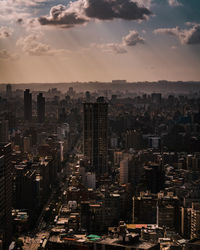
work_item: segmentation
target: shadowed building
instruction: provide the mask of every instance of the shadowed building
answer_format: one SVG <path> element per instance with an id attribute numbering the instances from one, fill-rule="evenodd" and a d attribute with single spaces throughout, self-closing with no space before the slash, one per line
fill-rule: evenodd
<path id="1" fill-rule="evenodd" d="M 0 142 L 3 143 L 7 143 L 9 141 L 8 134 L 9 125 L 8 120 L 3 120 L 1 121 L 0 122 Z"/>
<path id="2" fill-rule="evenodd" d="M 0 233 L 3 237 L 3 249 L 7 249 L 11 241 L 12 231 L 12 216 L 11 212 L 12 206 L 12 183 L 11 166 L 10 161 L 11 163 L 11 144 L 0 143 Z"/>
<path id="3" fill-rule="evenodd" d="M 42 93 L 39 93 L 39 95 L 37 95 L 37 118 L 39 123 L 41 123 L 45 121 L 45 96 L 44 98 Z"/>
<path id="4" fill-rule="evenodd" d="M 27 121 L 31 121 L 32 119 L 32 94 L 31 94 L 29 89 L 26 89 L 24 92 L 24 119 Z"/>
<path id="5" fill-rule="evenodd" d="M 108 104 L 105 102 L 103 97 L 99 97 L 95 103 L 83 103 L 84 113 L 84 155 L 89 161 L 94 171 L 97 175 L 101 175 L 107 172 L 107 162 L 108 144 L 108 140 L 107 136 L 108 132 Z"/>
<path id="6" fill-rule="evenodd" d="M 164 173 L 160 164 L 155 163 L 151 162 L 150 162 L 145 166 L 144 167 L 145 178 L 146 184 L 146 188 L 152 192 L 150 193 L 158 193 L 161 189 L 162 191 L 164 180 Z"/>
<path id="7" fill-rule="evenodd" d="M 142 192 L 141 191 L 140 196 L 134 196 L 133 199 L 133 217 L 132 217 L 134 225 L 135 224 L 156 224 L 157 208 L 157 203 L 158 199 L 156 194 L 153 194 L 149 192 Z"/>
<path id="8" fill-rule="evenodd" d="M 12 85 L 11 84 L 7 84 L 6 87 L 6 96 L 7 98 L 11 98 L 12 96 Z"/>

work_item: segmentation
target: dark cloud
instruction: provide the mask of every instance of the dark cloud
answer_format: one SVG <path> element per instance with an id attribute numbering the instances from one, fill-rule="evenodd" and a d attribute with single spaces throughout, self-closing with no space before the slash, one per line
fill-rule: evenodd
<path id="1" fill-rule="evenodd" d="M 53 19 L 55 18 L 52 18 L 48 19 L 45 17 L 41 17 L 38 19 L 40 24 L 43 25 L 62 25 L 67 27 L 71 27 L 77 24 L 82 24 L 86 22 L 87 22 L 87 20 L 82 18 L 78 18 L 75 13 L 64 13 L 66 14 L 61 17 Z"/>
<path id="2" fill-rule="evenodd" d="M 107 20 L 111 20 L 117 18 L 127 20 L 142 20 L 147 18 L 151 13 L 149 9 L 143 6 L 140 6 L 138 3 L 131 0 L 79 0 L 72 2 L 70 2 L 68 6 L 60 5 L 55 6 L 51 8 L 49 16 L 43 16 L 38 19 L 41 25 L 60 25 L 68 27 L 75 26 L 73 25 L 86 23 L 92 19 Z"/>
<path id="3" fill-rule="evenodd" d="M 18 18 L 16 22 L 18 24 L 22 24 L 23 22 L 23 18 Z"/>
<path id="4" fill-rule="evenodd" d="M 132 20 L 145 19 L 146 14 L 147 16 L 151 14 L 151 13 L 147 8 L 143 7 L 139 7 L 137 3 L 130 0 L 97 0 L 88 0 L 88 6 L 85 10 L 86 15 L 91 18 L 95 18 L 103 20 L 108 20 L 116 18 L 119 18 L 127 20 Z"/>
<path id="5" fill-rule="evenodd" d="M 200 44 L 200 25 L 195 25 L 192 29 L 188 30 L 186 37 L 186 43 L 189 44 Z"/>
<path id="6" fill-rule="evenodd" d="M 200 44 L 200 24 L 195 24 L 189 29 L 182 29 L 178 27 L 172 28 L 163 28 L 154 30 L 154 33 L 157 34 L 167 34 L 172 35 L 178 37 L 178 38 L 182 44 L 186 44 L 191 45 L 196 44 Z"/>

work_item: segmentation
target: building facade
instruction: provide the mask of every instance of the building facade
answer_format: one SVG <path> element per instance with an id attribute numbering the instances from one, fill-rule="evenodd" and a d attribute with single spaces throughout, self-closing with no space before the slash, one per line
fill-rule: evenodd
<path id="1" fill-rule="evenodd" d="M 0 232 L 1 236 L 3 239 L 3 249 L 6 249 L 9 245 L 11 241 L 12 233 L 12 185 L 11 164 L 11 145 L 10 143 L 4 144 L 6 143 L 1 143 L 0 146 Z"/>
<path id="2" fill-rule="evenodd" d="M 45 121 L 45 96 L 44 98 L 42 93 L 39 93 L 39 95 L 37 95 L 37 118 L 39 123 L 41 123 Z"/>
<path id="3" fill-rule="evenodd" d="M 107 172 L 107 165 L 108 143 L 108 137 L 107 139 L 108 131 L 108 105 L 101 96 L 95 103 L 83 103 L 84 115 L 84 155 L 90 163 L 94 172 L 98 175 L 101 175 Z"/>
<path id="4" fill-rule="evenodd" d="M 29 89 L 26 89 L 24 92 L 24 119 L 27 121 L 31 121 L 32 119 L 32 94 L 31 94 Z"/>

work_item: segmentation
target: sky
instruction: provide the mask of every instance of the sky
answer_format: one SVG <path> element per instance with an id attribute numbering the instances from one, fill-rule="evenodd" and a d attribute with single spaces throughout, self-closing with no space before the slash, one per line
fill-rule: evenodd
<path id="1" fill-rule="evenodd" d="M 0 83 L 42 83 L 86 81 L 111 81 L 115 79 L 125 79 L 132 82 L 165 80 L 174 81 L 200 81 L 200 0 L 75 0 L 71 1 L 65 0 L 0 0 Z"/>

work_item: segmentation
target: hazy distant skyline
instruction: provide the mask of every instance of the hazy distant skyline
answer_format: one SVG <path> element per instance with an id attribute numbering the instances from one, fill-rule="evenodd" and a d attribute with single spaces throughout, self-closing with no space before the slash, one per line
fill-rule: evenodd
<path id="1" fill-rule="evenodd" d="M 110 81 L 114 79 L 124 79 L 131 81 L 184 80 L 200 81 L 200 1 L 196 0 L 80 0 L 73 1 L 33 0 L 0 0 L 0 83 L 35 82 L 50 82 L 91 81 Z"/>

